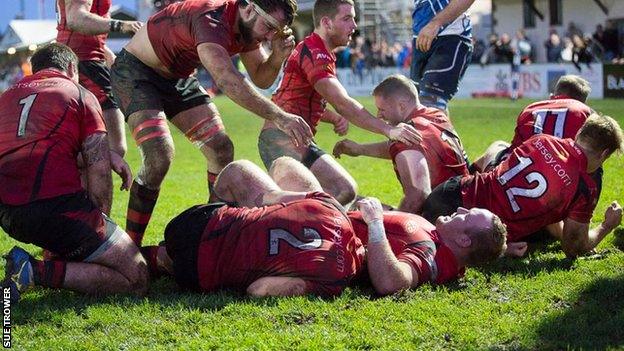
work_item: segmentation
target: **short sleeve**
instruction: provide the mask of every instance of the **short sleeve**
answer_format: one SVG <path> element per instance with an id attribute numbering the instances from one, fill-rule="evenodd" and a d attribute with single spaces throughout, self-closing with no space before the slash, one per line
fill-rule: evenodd
<path id="1" fill-rule="evenodd" d="M 418 273 L 418 286 L 424 283 L 433 281 L 435 276 L 434 272 L 436 271 L 435 264 L 436 247 L 434 242 L 430 240 L 424 240 L 411 243 L 405 246 L 405 247 L 401 253 L 396 256 L 398 260 L 407 264 Z"/>
<path id="2" fill-rule="evenodd" d="M 88 136 L 98 132 L 107 132 L 101 108 L 99 103 L 94 95 L 84 88 L 80 87 L 83 107 L 83 114 L 80 119 L 80 144 L 82 144 Z"/>
<path id="3" fill-rule="evenodd" d="M 577 196 L 568 214 L 568 218 L 581 223 L 588 223 L 590 222 L 595 208 L 597 204 L 597 197 L 598 189 L 592 184 L 593 180 L 582 177 L 579 180 L 579 186 L 577 192 Z"/>

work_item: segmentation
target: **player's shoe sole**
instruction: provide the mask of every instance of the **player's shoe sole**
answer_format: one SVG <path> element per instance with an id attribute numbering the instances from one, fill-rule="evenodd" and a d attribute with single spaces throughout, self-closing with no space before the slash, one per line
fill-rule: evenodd
<path id="1" fill-rule="evenodd" d="M 4 257 L 6 261 L 5 270 L 5 277 L 2 283 L 3 288 L 9 287 L 11 290 L 11 302 L 18 302 L 21 294 L 34 285 L 33 268 L 30 260 L 32 256 L 24 250 L 16 246 L 15 245 Z"/>

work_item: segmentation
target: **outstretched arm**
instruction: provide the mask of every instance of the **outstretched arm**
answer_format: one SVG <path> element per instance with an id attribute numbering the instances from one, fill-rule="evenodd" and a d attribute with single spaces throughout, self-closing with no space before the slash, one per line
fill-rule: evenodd
<path id="1" fill-rule="evenodd" d="M 247 289 L 247 294 L 253 297 L 282 296 L 298 296 L 307 294 L 311 292 L 307 287 L 306 281 L 300 278 L 292 277 L 269 276 L 260 278 L 252 283 Z"/>
<path id="2" fill-rule="evenodd" d="M 404 196 L 399 205 L 399 210 L 410 213 L 420 213 L 424 202 L 431 192 L 431 185 L 430 174 L 427 162 L 424 156 L 420 151 L 414 150 L 404 150 L 397 155 L 395 160 L 400 178 L 400 182 L 403 188 Z"/>
<path id="3" fill-rule="evenodd" d="M 391 159 L 391 154 L 390 156 L 388 141 L 378 142 L 379 143 L 360 144 L 348 139 L 343 139 L 335 144 L 333 151 L 334 157 L 339 158 L 344 154 L 350 156 L 366 156 L 385 159 Z"/>
<path id="4" fill-rule="evenodd" d="M 614 200 L 605 212 L 605 218 L 603 222 L 593 229 L 589 230 L 589 224 L 577 222 L 569 218 L 564 221 L 562 240 L 562 248 L 566 255 L 572 257 L 584 254 L 594 249 L 604 238 L 608 234 L 620 224 L 622 219 L 622 207 Z"/>
<path id="5" fill-rule="evenodd" d="M 398 140 L 410 145 L 418 144 L 422 139 L 420 135 L 415 128 L 409 125 L 402 123 L 394 127 L 373 116 L 356 100 L 350 97 L 342 85 L 337 78 L 332 77 L 320 79 L 314 86 L 314 89 L 326 99 L 336 110 L 341 115 L 352 123 L 359 127 L 385 136 L 392 140 Z"/>
<path id="6" fill-rule="evenodd" d="M 197 47 L 201 62 L 215 80 L 218 87 L 230 98 L 239 105 L 265 119 L 273 121 L 277 127 L 293 138 L 295 145 L 303 145 L 309 143 L 312 137 L 312 133 L 309 127 L 303 118 L 283 111 L 276 105 L 256 91 L 249 81 L 246 80 L 241 73 L 236 70 L 231 61 L 228 53 L 221 45 L 210 43 L 202 43 Z"/>
<path id="7" fill-rule="evenodd" d="M 416 286 L 418 282 L 418 273 L 410 266 L 406 263 L 398 261 L 391 248 L 387 239 L 383 223 L 383 213 L 381 204 L 377 198 L 366 198 L 357 203 L 362 214 L 362 217 L 368 226 L 367 265 L 371 281 L 376 291 L 380 294 L 385 295 L 390 294 Z"/>

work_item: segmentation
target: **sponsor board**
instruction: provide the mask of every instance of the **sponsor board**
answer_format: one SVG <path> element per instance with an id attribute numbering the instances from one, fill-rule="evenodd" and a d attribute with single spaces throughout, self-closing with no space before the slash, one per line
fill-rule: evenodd
<path id="1" fill-rule="evenodd" d="M 604 97 L 613 98 L 624 98 L 624 65 L 604 65 L 604 76 L 603 81 Z"/>

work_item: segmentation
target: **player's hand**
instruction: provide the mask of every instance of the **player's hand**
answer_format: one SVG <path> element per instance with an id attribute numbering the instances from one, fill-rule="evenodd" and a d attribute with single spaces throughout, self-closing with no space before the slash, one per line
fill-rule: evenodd
<path id="1" fill-rule="evenodd" d="M 408 145 L 418 145 L 422 141 L 422 137 L 420 133 L 411 125 L 404 123 L 400 123 L 396 126 L 391 128 L 387 136 L 389 139 L 402 142 Z"/>
<path id="2" fill-rule="evenodd" d="M 621 206 L 617 201 L 613 201 L 607 209 L 606 208 L 603 224 L 608 228 L 612 229 L 616 228 L 620 224 L 622 220 L 623 210 Z"/>
<path id="3" fill-rule="evenodd" d="M 134 34 L 135 33 L 143 26 L 143 22 L 137 21 L 122 21 L 121 26 L 121 32 L 124 33 Z"/>
<path id="4" fill-rule="evenodd" d="M 505 252 L 505 256 L 510 257 L 518 258 L 524 256 L 527 250 L 528 246 L 526 242 L 509 242 L 508 244 L 507 242 L 507 247 Z"/>
<path id="5" fill-rule="evenodd" d="M 381 203 L 377 198 L 371 197 L 367 197 L 357 202 L 357 206 L 361 212 L 363 220 L 368 224 L 376 220 L 383 220 L 383 211 Z"/>
<path id="6" fill-rule="evenodd" d="M 424 27 L 420 31 L 417 36 L 416 45 L 419 51 L 425 52 L 429 50 L 433 41 L 437 36 L 439 32 L 441 26 L 436 22 L 432 20 Z"/>
<path id="7" fill-rule="evenodd" d="M 281 62 L 287 59 L 293 50 L 295 46 L 295 38 L 291 28 L 286 27 L 281 31 L 274 35 L 271 41 L 272 55 L 276 55 L 275 57 Z"/>
<path id="8" fill-rule="evenodd" d="M 309 126 L 302 117 L 292 114 L 284 112 L 280 118 L 273 120 L 277 127 L 288 135 L 293 139 L 295 146 L 301 146 L 310 144 L 313 136 L 311 130 Z"/>
<path id="9" fill-rule="evenodd" d="M 349 127 L 349 121 L 340 115 L 333 123 L 334 125 L 334 131 L 337 135 L 342 136 L 346 135 L 348 131 Z"/>
<path id="10" fill-rule="evenodd" d="M 131 170 L 129 166 L 126 162 L 120 155 L 113 151 L 110 151 L 110 157 L 111 169 L 117 174 L 118 174 L 122 181 L 120 188 L 120 190 L 128 190 L 132 183 L 132 174 Z"/>
<path id="11" fill-rule="evenodd" d="M 356 153 L 356 149 L 359 144 L 355 142 L 348 139 L 343 139 L 335 144 L 332 153 L 334 157 L 339 158 L 344 154 L 350 156 L 358 156 L 360 155 Z"/>

